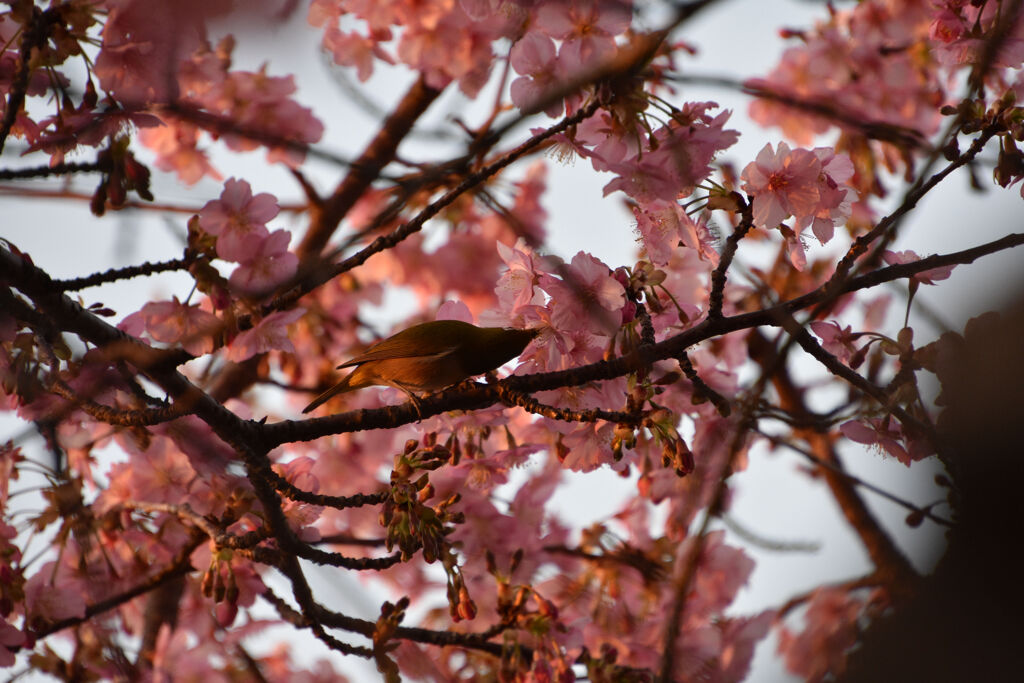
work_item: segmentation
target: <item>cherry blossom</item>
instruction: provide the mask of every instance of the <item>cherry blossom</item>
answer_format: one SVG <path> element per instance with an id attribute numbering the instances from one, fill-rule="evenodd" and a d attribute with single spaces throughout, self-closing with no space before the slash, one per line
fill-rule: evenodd
<path id="1" fill-rule="evenodd" d="M 872 445 L 891 456 L 908 467 L 914 462 L 933 454 L 934 450 L 927 442 L 919 439 L 909 438 L 899 423 L 887 417 L 885 418 L 871 418 L 843 423 L 840 427 L 841 432 L 851 440 L 866 445 Z"/>
<path id="2" fill-rule="evenodd" d="M 86 604 L 79 587 L 67 579 L 57 580 L 52 562 L 39 567 L 33 576 L 29 578 L 25 584 L 25 606 L 28 623 L 55 621 L 70 617 L 84 617 Z"/>
<path id="3" fill-rule="evenodd" d="M 548 2 L 541 4 L 537 12 L 537 27 L 550 36 L 563 41 L 559 50 L 559 59 L 567 69 L 576 70 L 582 67 L 601 65 L 614 55 L 616 47 L 613 37 L 620 34 L 629 27 L 631 19 L 631 3 L 624 0 L 570 0 L 566 2 Z"/>
<path id="4" fill-rule="evenodd" d="M 551 38 L 537 32 L 529 32 L 513 45 L 510 55 L 510 62 L 515 71 L 522 75 L 511 83 L 510 92 L 513 103 L 524 111 L 530 111 L 549 100 L 544 108 L 544 113 L 551 117 L 558 117 L 564 109 L 561 98 L 552 98 L 553 93 L 558 93 L 563 77 L 559 62 L 555 59 L 556 47 Z"/>
<path id="5" fill-rule="evenodd" d="M 139 139 L 157 155 L 156 166 L 163 171 L 174 171 L 184 183 L 191 185 L 208 176 L 216 180 L 222 179 L 221 175 L 212 164 L 207 151 L 199 148 L 199 130 L 196 126 L 170 118 L 165 118 L 164 125 L 140 131 Z"/>
<path id="6" fill-rule="evenodd" d="M 625 303 L 623 287 L 614 277 L 607 266 L 585 252 L 578 252 L 566 267 L 559 272 L 560 277 L 542 273 L 538 283 L 551 297 L 552 322 L 562 330 L 573 333 L 585 330 L 595 334 L 609 335 L 621 322 L 621 310 Z"/>
<path id="7" fill-rule="evenodd" d="M 723 128 L 731 112 L 725 111 L 713 117 L 707 110 L 718 105 L 712 102 L 691 103 L 668 124 L 656 130 L 653 135 L 654 143 L 633 157 L 616 163 L 608 163 L 608 169 L 620 176 L 605 186 L 605 194 L 620 190 L 639 200 L 672 200 L 690 195 L 696 186 L 711 173 L 710 163 L 719 152 L 731 146 L 737 140 L 737 132 Z"/>
<path id="8" fill-rule="evenodd" d="M 918 284 L 933 285 L 938 281 L 947 279 L 951 274 L 955 266 L 950 264 L 949 266 L 942 266 L 917 273 L 911 276 L 911 281 Z M 895 265 L 915 262 L 922 259 L 914 251 L 910 250 L 895 252 L 886 250 L 882 255 L 883 260 L 890 265 Z"/>
<path id="9" fill-rule="evenodd" d="M 243 262 L 233 271 L 229 280 L 231 285 L 247 296 L 256 296 L 267 293 L 291 279 L 296 273 L 298 266 L 298 257 L 287 249 L 292 235 L 287 230 L 275 230 L 259 243 L 259 251 Z"/>
<path id="10" fill-rule="evenodd" d="M 5 620 L 0 620 L 0 667 L 9 667 L 15 664 L 16 660 L 14 654 L 18 649 L 26 644 L 26 638 L 25 634 Z"/>
<path id="11" fill-rule="evenodd" d="M 289 338 L 287 327 L 302 317 L 304 310 L 299 308 L 294 310 L 277 312 L 265 317 L 251 329 L 240 333 L 231 343 L 228 358 L 236 362 L 240 362 L 260 353 L 265 353 L 272 350 L 281 350 L 287 352 L 294 353 L 295 349 Z"/>
<path id="12" fill-rule="evenodd" d="M 220 328 L 221 324 L 216 315 L 207 311 L 199 304 L 187 304 L 180 302 L 176 297 L 170 301 L 148 303 L 139 311 L 126 318 L 120 325 L 121 329 L 138 336 L 145 330 L 154 341 L 170 344 L 180 343 L 185 350 L 194 355 L 202 355 L 212 350 L 213 346 L 211 335 Z"/>
<path id="13" fill-rule="evenodd" d="M 861 351 L 854 343 L 859 335 L 853 333 L 850 326 L 842 327 L 835 321 L 815 321 L 810 323 L 809 327 L 822 341 L 822 346 L 844 363 L 850 363 L 852 357 Z"/>
<path id="14" fill-rule="evenodd" d="M 858 631 L 858 619 L 864 608 L 863 601 L 842 590 L 822 588 L 815 591 L 809 602 L 804 618 L 806 625 L 805 629 L 796 635 L 786 627 L 782 631 L 778 650 L 785 655 L 789 669 L 811 681 L 822 681 L 829 672 L 841 673 L 845 668 L 845 654 L 856 642 Z"/>
<path id="15" fill-rule="evenodd" d="M 753 217 L 755 225 L 766 229 L 779 228 L 784 220 L 794 216 L 795 230 L 790 232 L 786 239 L 795 246 L 791 249 L 791 259 L 798 268 L 802 268 L 804 261 L 802 246 L 798 249 L 800 232 L 807 226 L 811 227 L 816 237 L 823 243 L 831 239 L 835 224 L 849 216 L 852 189 L 839 185 L 853 174 L 849 160 L 824 149 L 808 150 L 800 148 L 792 149 L 784 142 L 780 142 L 776 150 L 770 143 L 763 148 L 755 161 L 745 167 L 741 175 L 744 191 L 753 197 Z"/>
<path id="16" fill-rule="evenodd" d="M 252 261 L 269 233 L 265 225 L 279 213 L 276 197 L 268 193 L 260 193 L 254 196 L 248 182 L 230 177 L 224 184 L 220 199 L 208 201 L 200 213 L 200 225 L 207 232 L 218 237 L 217 244 L 217 255 L 229 261 L 245 262 Z"/>

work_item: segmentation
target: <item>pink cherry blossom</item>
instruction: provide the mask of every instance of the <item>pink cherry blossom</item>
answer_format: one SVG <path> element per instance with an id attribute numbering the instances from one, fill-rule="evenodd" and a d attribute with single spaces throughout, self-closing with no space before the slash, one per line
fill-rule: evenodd
<path id="1" fill-rule="evenodd" d="M 26 615 L 30 622 L 36 619 L 47 621 L 56 621 L 71 617 L 85 617 L 86 605 L 80 586 L 76 585 L 67 577 L 55 577 L 54 564 L 50 562 L 38 567 L 36 573 L 27 580 L 24 587 Z"/>
<path id="2" fill-rule="evenodd" d="M 213 166 L 209 159 L 207 152 L 199 147 L 199 131 L 197 127 L 184 121 L 178 121 L 173 118 L 166 118 L 163 126 L 145 129 L 139 132 L 139 140 L 157 155 L 155 166 L 162 170 L 176 173 L 179 179 L 190 185 L 194 184 L 207 175 L 216 180 L 222 179 L 221 175 Z"/>
<path id="3" fill-rule="evenodd" d="M 761 151 L 754 162 L 747 165 L 740 176 L 744 182 L 742 189 L 753 198 L 753 225 L 767 229 L 779 228 L 788 239 L 791 261 L 798 269 L 802 269 L 805 259 L 800 233 L 807 227 L 811 227 L 816 237 L 823 243 L 831 239 L 835 224 L 843 221 L 851 214 L 851 200 L 856 197 L 851 188 L 840 184 L 852 176 L 853 169 L 848 159 L 825 149 L 808 150 L 800 148 L 792 149 L 782 141 L 775 150 L 769 142 Z M 790 230 L 781 223 L 789 217 L 794 217 L 794 229 Z"/>
<path id="4" fill-rule="evenodd" d="M 437 320 L 456 320 L 473 324 L 474 322 L 472 314 L 467 305 L 460 301 L 452 301 L 450 300 L 443 303 L 438 309 L 435 318 Z"/>
<path id="5" fill-rule="evenodd" d="M 810 151 L 802 149 L 791 150 L 783 141 L 775 151 L 769 143 L 759 153 L 755 161 L 745 167 L 741 175 L 744 181 L 743 190 L 753 197 L 753 216 L 755 225 L 767 229 L 774 229 L 785 219 L 794 215 L 804 217 L 814 215 L 820 202 L 820 182 L 823 170 L 819 158 Z"/>
<path id="6" fill-rule="evenodd" d="M 555 45 L 551 38 L 538 32 L 529 32 L 513 45 L 510 55 L 510 63 L 520 77 L 511 82 L 510 91 L 512 102 L 524 112 L 531 112 L 553 93 L 558 92 L 564 78 L 559 61 L 555 59 L 556 50 Z M 544 109 L 544 113 L 551 117 L 560 116 L 564 108 L 560 97 L 548 102 Z"/>
<path id="7" fill-rule="evenodd" d="M 633 209 L 640 241 L 650 262 L 657 266 L 667 265 L 671 259 L 673 252 L 681 246 L 695 250 L 699 257 L 713 264 L 718 263 L 718 254 L 714 247 L 714 239 L 705 221 L 699 217 L 696 221 L 676 202 L 655 201 L 644 205 L 635 205 Z"/>
<path id="8" fill-rule="evenodd" d="M 947 279 L 951 274 L 956 265 L 941 266 L 917 273 L 910 278 L 911 282 L 927 285 L 933 285 L 938 281 Z M 896 265 L 900 264 L 913 263 L 921 260 L 921 257 L 912 250 L 907 250 L 898 252 L 888 251 L 883 252 L 882 258 L 888 265 Z"/>
<path id="9" fill-rule="evenodd" d="M 822 164 L 823 179 L 819 190 L 821 198 L 813 216 L 809 216 L 797 221 L 797 226 L 801 231 L 809 224 L 815 236 L 822 245 L 832 239 L 835 225 L 844 222 L 852 213 L 852 203 L 857 197 L 856 192 L 845 183 L 853 176 L 854 170 L 852 163 L 848 157 L 826 148 L 816 148 L 812 150 Z"/>
<path id="10" fill-rule="evenodd" d="M 591 160 L 593 168 L 600 171 L 608 171 L 614 165 L 645 152 L 645 132 L 637 122 L 622 122 L 610 112 L 600 109 L 597 114 L 583 121 L 577 128 L 575 139 L 582 154 Z"/>
<path id="11" fill-rule="evenodd" d="M 822 681 L 828 673 L 840 674 L 844 671 L 847 651 L 857 642 L 858 628 L 857 621 L 865 604 L 842 589 L 820 588 L 814 592 L 804 616 L 805 629 L 795 635 L 789 628 L 782 628 L 778 651 L 783 654 L 788 669 L 810 681 Z"/>
<path id="12" fill-rule="evenodd" d="M 276 197 L 266 192 L 254 196 L 248 182 L 231 178 L 224 182 L 224 189 L 219 199 L 208 201 L 199 214 L 201 227 L 210 234 L 218 237 L 217 244 L 217 255 L 228 261 L 246 262 L 254 258 L 263 241 L 269 233 L 265 225 L 278 214 L 279 208 Z"/>
<path id="13" fill-rule="evenodd" d="M 188 305 L 181 302 L 175 297 L 171 301 L 151 302 L 144 305 L 141 310 L 125 318 L 119 327 L 134 334 L 139 334 L 143 328 L 154 341 L 170 344 L 180 343 L 185 350 L 196 356 L 210 352 L 213 348 L 213 341 L 211 335 L 222 327 L 220 319 L 197 304 Z"/>
<path id="14" fill-rule="evenodd" d="M 103 512 L 125 502 L 174 503 L 189 499 L 193 484 L 198 482 L 198 476 L 189 459 L 170 439 L 160 437 L 152 440 L 146 450 L 140 450 L 130 463 L 117 463 L 110 468 L 110 485 L 97 500 L 97 508 Z"/>
<path id="15" fill-rule="evenodd" d="M 718 153 L 734 144 L 738 137 L 738 132 L 723 128 L 731 113 L 725 110 L 714 117 L 707 111 L 718 104 L 712 102 L 688 103 L 668 124 L 654 131 L 652 143 L 644 141 L 646 148 L 635 156 L 616 163 L 607 163 L 608 169 L 620 176 L 604 187 L 605 196 L 618 189 L 641 201 L 671 201 L 690 195 L 698 184 L 711 173 L 711 163 Z"/>
<path id="16" fill-rule="evenodd" d="M 540 274 L 544 269 L 542 259 L 529 248 L 519 244 L 514 247 L 509 247 L 499 242 L 496 246 L 499 254 L 508 269 L 500 277 L 495 288 L 495 292 L 502 307 L 510 316 L 514 316 L 520 307 L 541 305 L 544 300 L 543 294 L 538 287 Z"/>
<path id="17" fill-rule="evenodd" d="M 858 336 L 853 333 L 850 326 L 842 327 L 834 321 L 812 321 L 809 326 L 815 335 L 821 339 L 823 348 L 834 355 L 842 362 L 849 363 L 852 356 L 860 351 L 854 343 Z"/>
<path id="18" fill-rule="evenodd" d="M 375 59 L 389 64 L 395 61 L 381 48 L 382 36 L 378 35 L 367 36 L 355 31 L 343 32 L 339 30 L 330 30 L 324 33 L 323 47 L 331 53 L 336 64 L 355 67 L 358 79 L 364 82 L 368 80 L 373 72 Z"/>
<path id="19" fill-rule="evenodd" d="M 558 58 L 572 71 L 597 68 L 613 56 L 616 50 L 614 36 L 621 34 L 629 27 L 631 20 L 631 2 L 624 0 L 570 0 L 563 2 L 548 2 L 540 6 L 537 12 L 537 28 L 562 42 Z"/>
<path id="20" fill-rule="evenodd" d="M 912 462 L 921 460 L 934 453 L 934 449 L 926 440 L 909 437 L 899 423 L 890 417 L 883 418 L 869 418 L 847 421 L 840 426 L 840 431 L 850 440 L 867 445 L 871 445 L 893 457 L 909 468 Z"/>
<path id="21" fill-rule="evenodd" d="M 487 81 L 494 56 L 491 42 L 504 27 L 490 22 L 475 21 L 466 14 L 459 4 L 450 3 L 452 8 L 436 21 L 431 19 L 424 24 L 424 18 L 419 18 L 415 24 L 406 26 L 398 45 L 398 56 L 401 61 L 422 72 L 430 86 L 442 88 L 452 81 L 457 81 L 462 92 L 471 97 L 476 95 Z M 414 3 L 409 16 L 420 16 L 418 8 L 420 3 Z"/>
<path id="22" fill-rule="evenodd" d="M 154 5 L 143 0 L 122 0 L 111 7 L 108 21 L 104 25 L 102 46 L 95 63 L 95 72 L 104 91 L 112 94 L 120 100 L 140 104 L 151 102 L 168 102 L 177 96 L 177 72 L 179 63 L 199 45 L 205 33 L 204 23 L 207 16 L 225 7 L 223 1 L 205 2 L 190 0 L 174 5 Z"/>
<path id="23" fill-rule="evenodd" d="M 4 619 L 0 619 L 0 667 L 6 668 L 14 665 L 16 660 L 14 653 L 19 648 L 26 644 L 27 639 L 25 634 Z"/>
<path id="24" fill-rule="evenodd" d="M 302 317 L 305 312 L 302 308 L 276 312 L 262 319 L 256 326 L 239 334 L 231 343 L 227 357 L 234 362 L 240 362 L 258 354 L 276 350 L 294 353 L 295 349 L 288 335 L 287 327 Z"/>
<path id="25" fill-rule="evenodd" d="M 812 113 L 816 105 L 834 110 L 854 121 L 884 122 L 931 135 L 939 125 L 938 107 L 943 97 L 943 86 L 934 60 L 948 49 L 942 41 L 933 46 L 924 44 L 933 18 L 931 3 L 866 0 L 847 10 L 836 11 L 812 30 L 800 33 L 801 45 L 786 50 L 781 61 L 767 77 L 748 80 L 746 86 L 755 91 L 764 91 L 777 96 L 757 99 L 750 106 L 751 116 L 763 125 L 780 125 L 786 137 L 802 145 L 812 144 L 815 135 L 823 133 L 838 122 L 832 117 Z M 921 50 L 887 50 L 897 39 L 909 45 L 921 45 Z M 808 104 L 812 107 L 789 106 L 787 99 Z"/>
<path id="26" fill-rule="evenodd" d="M 586 252 L 579 252 L 561 272 L 559 279 L 546 274 L 540 277 L 540 286 L 551 295 L 552 320 L 560 329 L 568 331 L 588 330 L 594 333 L 609 336 L 620 326 L 625 297 L 624 288 L 614 277 L 609 267 Z"/>
<path id="27" fill-rule="evenodd" d="M 22 201 L 55 193 L 78 199 L 79 178 L 99 175 L 93 207 L 139 167 L 124 162 L 141 141 L 162 171 L 154 213 L 194 212 L 196 188 L 179 198 L 173 188 L 218 175 L 211 158 L 263 148 L 293 189 L 297 243 L 275 225 L 279 202 L 232 177 L 200 212 L 184 253 L 146 254 L 83 281 L 94 269 L 47 278 L 46 255 L 19 251 L 17 232 L 0 240 L 7 305 L 0 309 L 0 403 L 43 440 L 23 455 L 20 436 L 0 448 L 0 662 L 102 680 L 125 675 L 124 643 L 140 680 L 234 680 L 258 671 L 268 680 L 313 683 L 343 680 L 330 666 L 251 638 L 270 627 L 325 626 L 298 635 L 323 652 L 353 643 L 387 679 L 552 681 L 650 679 L 672 655 L 672 679 L 731 683 L 749 676 L 755 646 L 775 626 L 782 659 L 805 680 L 843 678 L 846 654 L 870 624 L 863 590 L 804 587 L 781 611 L 740 615 L 737 598 L 756 574 L 750 544 L 730 545 L 719 521 L 746 490 L 744 467 L 766 447 L 744 407 L 767 407 L 779 440 L 799 439 L 806 411 L 829 411 L 828 395 L 845 396 L 846 381 L 824 372 L 791 373 L 790 401 L 775 401 L 767 373 L 791 336 L 773 313 L 778 303 L 805 317 L 829 354 L 855 368 L 877 343 L 866 375 L 892 391 L 892 402 L 845 401 L 833 435 L 852 459 L 868 447 L 909 464 L 931 454 L 931 444 L 895 415 L 904 404 L 923 420 L 957 388 L 946 382 L 936 402 L 910 389 L 959 361 L 964 339 L 951 333 L 920 349 L 909 326 L 893 336 L 878 293 L 848 291 L 810 315 L 849 238 L 879 238 L 897 179 L 932 195 L 986 159 L 978 141 L 997 136 L 996 184 L 1020 183 L 1020 101 L 1024 101 L 1024 19 L 1009 24 L 1009 0 L 870 0 L 822 5 L 816 24 L 782 29 L 791 43 L 777 66 L 746 82 L 756 120 L 782 128 L 787 142 L 765 146 L 753 161 L 728 155 L 740 125 L 714 103 L 692 100 L 706 13 L 685 33 L 660 34 L 674 15 L 625 0 L 310 0 L 180 0 L 80 0 L 18 5 L 0 17 L 0 109 L 8 108 L 0 141 L 26 153 L 5 181 Z M 379 410 L 398 389 L 346 393 L 347 417 L 306 421 L 297 411 L 382 333 L 433 317 L 536 330 L 507 382 L 421 401 L 431 411 Z M 305 17 L 319 34 L 308 41 L 344 81 L 388 74 L 368 94 L 388 113 L 365 135 L 349 125 L 347 107 L 315 113 L 300 101 L 317 69 L 278 72 L 277 49 L 247 45 L 257 7 Z M 549 156 L 586 159 L 610 202 L 629 209 L 636 225 L 607 217 L 626 247 L 599 258 L 551 223 L 547 210 L 567 192 L 562 175 L 547 197 Z M 358 606 L 347 625 L 314 573 L 321 553 L 335 553 L 331 578 L 371 577 L 374 587 L 414 599 L 401 625 L 435 632 L 434 644 L 391 629 L 395 605 Z M 127 285 L 165 292 L 117 325 L 177 364 L 136 367 L 103 320 L 117 321 L 116 287 Z M 110 599 L 118 604 L 72 628 L 81 645 L 60 649 L 41 627 Z M 887 611 L 902 607 L 886 559 L 867 553 Z M 297 166 L 326 130 L 346 163 Z M 715 272 L 725 240 L 751 214 L 755 220 L 727 272 Z M 313 269 L 343 264 L 338 276 L 289 291 L 302 256 Z M 925 170 L 944 115 L 957 134 L 934 170 Z M 948 267 L 910 277 L 911 292 L 949 277 Z M 600 473 L 622 476 L 615 497 L 592 485 Z M 245 28 L 207 20 L 236 6 Z M 96 161 L 69 156 L 87 146 L 110 145 Z M 579 479 L 589 496 L 580 505 L 563 494 Z M 917 253 L 883 253 L 885 264 L 912 264 Z M 194 362 L 163 347 L 207 355 L 224 344 L 223 354 Z M 897 242 L 915 239 L 909 204 Z M 455 133 L 436 146 L 415 138 L 432 131 Z M 572 123 L 545 121 L 547 115 L 590 113 Z M 722 296 L 721 317 L 709 316 L 711 291 Z M 625 63 L 651 37 L 658 49 Z M 39 202 L 41 224 L 63 221 Z M 967 326 L 983 338 L 994 317 Z M 412 557 L 391 556 L 395 538 Z M 163 609 L 175 618 L 154 633 Z"/>
<path id="28" fill-rule="evenodd" d="M 250 258 L 239 265 L 232 273 L 229 282 L 236 290 L 247 296 L 257 296 L 268 293 L 292 278 L 297 271 L 299 258 L 287 249 L 292 235 L 287 230 L 276 230 L 258 242 L 258 250 Z"/>

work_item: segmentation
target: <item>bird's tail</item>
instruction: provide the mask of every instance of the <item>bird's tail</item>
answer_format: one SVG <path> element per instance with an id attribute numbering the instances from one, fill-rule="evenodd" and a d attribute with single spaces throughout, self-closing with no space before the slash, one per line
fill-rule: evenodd
<path id="1" fill-rule="evenodd" d="M 319 395 L 308 405 L 301 411 L 305 414 L 311 412 L 338 394 L 353 390 L 357 388 L 352 386 L 350 380 L 352 373 L 349 373 L 346 377 Z"/>

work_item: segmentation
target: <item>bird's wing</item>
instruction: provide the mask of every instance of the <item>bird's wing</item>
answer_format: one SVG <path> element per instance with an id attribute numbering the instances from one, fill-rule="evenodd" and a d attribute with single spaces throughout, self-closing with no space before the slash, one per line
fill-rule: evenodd
<path id="1" fill-rule="evenodd" d="M 458 348 L 458 344 L 452 341 L 448 343 L 442 343 L 448 340 L 428 339 L 417 339 L 399 334 L 379 342 L 363 353 L 338 366 L 338 369 L 362 364 L 371 361 L 404 358 L 441 358 L 453 352 Z"/>

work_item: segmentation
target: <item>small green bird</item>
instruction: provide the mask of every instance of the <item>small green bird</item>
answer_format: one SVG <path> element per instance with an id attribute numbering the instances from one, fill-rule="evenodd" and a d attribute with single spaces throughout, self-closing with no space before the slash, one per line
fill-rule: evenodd
<path id="1" fill-rule="evenodd" d="M 337 367 L 340 368 L 355 366 L 354 370 L 335 385 L 315 398 L 302 412 L 309 413 L 336 395 L 370 386 L 390 386 L 403 390 L 416 404 L 418 400 L 413 391 L 432 392 L 495 369 L 519 355 L 540 330 L 482 327 L 455 320 L 440 320 L 415 325 L 374 344 L 363 353 Z"/>

